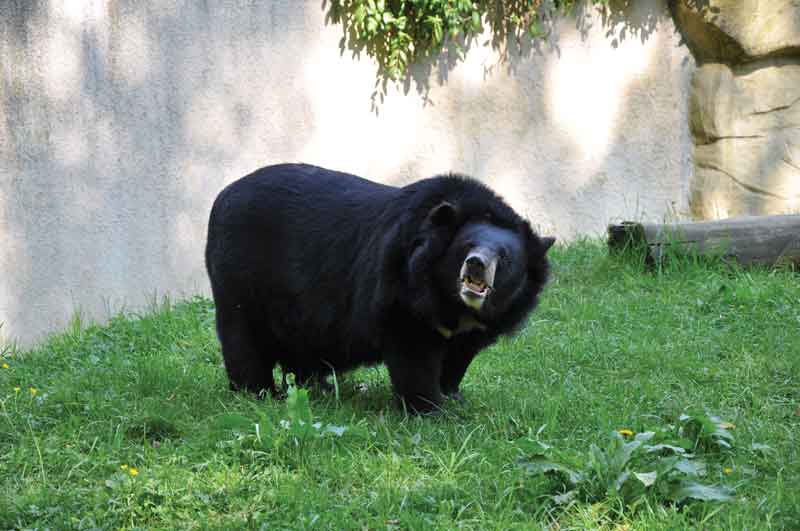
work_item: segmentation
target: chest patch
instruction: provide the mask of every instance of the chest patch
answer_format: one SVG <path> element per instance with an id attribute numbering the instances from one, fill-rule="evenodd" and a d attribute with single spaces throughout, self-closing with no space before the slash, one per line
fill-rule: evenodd
<path id="1" fill-rule="evenodd" d="M 482 323 L 469 314 L 464 314 L 459 319 L 458 326 L 454 329 L 450 329 L 440 325 L 435 328 L 447 339 L 459 334 L 468 333 L 476 330 L 483 331 L 488 328 Z"/>

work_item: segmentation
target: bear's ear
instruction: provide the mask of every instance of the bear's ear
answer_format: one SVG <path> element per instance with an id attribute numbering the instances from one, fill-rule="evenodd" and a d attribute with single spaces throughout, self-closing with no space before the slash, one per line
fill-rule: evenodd
<path id="1" fill-rule="evenodd" d="M 552 246 L 555 243 L 556 239 L 555 237 L 542 237 L 541 240 L 543 247 L 543 254 L 545 254 Z"/>
<path id="2" fill-rule="evenodd" d="M 428 215 L 428 218 L 434 226 L 449 226 L 454 224 L 457 218 L 457 211 L 454 205 L 446 201 L 443 201 L 432 208 Z"/>

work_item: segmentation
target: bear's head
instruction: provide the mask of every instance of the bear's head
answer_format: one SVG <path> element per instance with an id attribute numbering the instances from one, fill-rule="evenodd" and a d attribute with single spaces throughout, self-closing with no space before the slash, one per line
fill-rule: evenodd
<path id="1" fill-rule="evenodd" d="M 547 280 L 549 265 L 545 254 L 554 242 L 555 238 L 541 238 L 532 231 L 529 224 L 517 216 L 505 205 L 493 212 L 490 207 L 443 201 L 433 207 L 426 217 L 409 258 L 409 283 L 412 288 L 428 287 L 430 289 L 412 289 L 418 296 L 414 305 L 425 314 L 433 314 L 439 321 L 436 326 L 446 321 L 457 322 L 466 315 L 487 324 L 505 321 L 510 316 L 521 317 L 536 305 L 538 296 Z"/>
<path id="2" fill-rule="evenodd" d="M 547 279 L 548 265 L 546 254 L 554 242 L 554 238 L 540 238 L 532 231 L 527 223 L 521 223 L 514 227 L 508 227 L 495 224 L 489 219 L 468 220 L 458 228 L 444 256 L 439 262 L 437 269 L 438 284 L 444 288 L 445 296 L 452 301 L 456 300 L 475 313 L 479 321 L 490 322 L 502 317 L 515 305 L 533 306 Z"/>

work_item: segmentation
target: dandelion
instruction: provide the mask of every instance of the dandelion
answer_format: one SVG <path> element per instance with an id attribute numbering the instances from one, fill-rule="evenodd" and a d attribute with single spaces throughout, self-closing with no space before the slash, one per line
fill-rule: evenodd
<path id="1" fill-rule="evenodd" d="M 120 467 L 121 470 L 126 471 L 128 469 L 128 465 L 126 464 L 121 464 Z"/>
<path id="2" fill-rule="evenodd" d="M 38 391 L 35 387 L 31 387 L 30 386 L 29 391 L 32 397 L 33 396 L 37 396 L 35 395 L 39 392 Z"/>
<path id="3" fill-rule="evenodd" d="M 0 367 L 2 367 L 4 369 L 8 369 L 10 368 L 9 364 L 4 362 Z"/>
<path id="4" fill-rule="evenodd" d="M 14 387 L 13 389 L 15 393 L 19 393 L 21 390 L 21 388 L 19 387 Z"/>
<path id="5" fill-rule="evenodd" d="M 621 428 L 623 429 L 618 429 L 617 432 L 624 437 L 630 437 L 634 435 L 634 433 L 632 430 L 625 428 Z"/>
<path id="6" fill-rule="evenodd" d="M 132 476 L 134 477 L 138 475 L 139 473 L 137 468 L 133 467 L 129 467 L 128 469 L 128 473 Z"/>
<path id="7" fill-rule="evenodd" d="M 723 470 L 724 474 L 729 475 L 731 474 L 733 470 L 729 467 L 724 467 Z"/>

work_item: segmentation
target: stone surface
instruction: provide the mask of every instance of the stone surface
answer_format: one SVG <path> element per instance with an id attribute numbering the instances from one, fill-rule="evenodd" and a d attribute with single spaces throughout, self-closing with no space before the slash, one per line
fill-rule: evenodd
<path id="1" fill-rule="evenodd" d="M 756 59 L 790 55 L 800 55 L 800 0 L 674 0 L 671 4 L 674 18 L 698 63 L 716 62 L 733 65 Z"/>
<path id="2" fill-rule="evenodd" d="M 28 343 L 48 332 L 63 328 L 77 309 L 89 320 L 100 320 L 122 309 L 137 310 L 165 293 L 174 298 L 209 292 L 202 257 L 209 207 L 225 184 L 264 164 L 304 160 L 398 185 L 450 169 L 472 174 L 486 181 L 544 232 L 563 238 L 603 233 L 608 222 L 623 219 L 659 220 L 674 209 L 685 209 L 692 147 L 687 118 L 689 81 L 694 64 L 686 47 L 680 46 L 663 0 L 637 0 L 641 20 L 652 21 L 645 42 L 637 35 L 615 40 L 598 21 L 583 41 L 570 20 L 560 25 L 560 52 L 547 50 L 513 61 L 514 74 L 497 62 L 492 50 L 474 48 L 441 85 L 434 70 L 427 102 L 415 91 L 391 90 L 377 115 L 371 108 L 375 66 L 339 52 L 340 27 L 326 26 L 320 0 L 206 2 L 82 0 L 74 2 L 13 0 L 2 3 L 0 22 L 0 309 L 1 335 Z"/>
<path id="3" fill-rule="evenodd" d="M 800 206 L 800 66 L 789 59 L 770 59 L 734 68 L 719 64 L 708 64 L 698 68 L 694 75 L 690 103 L 690 123 L 696 146 L 694 157 L 695 171 L 690 193 L 690 206 L 693 217 L 701 219 L 744 215 L 794 213 Z"/>
<path id="4" fill-rule="evenodd" d="M 675 0 L 671 5 L 674 19 L 701 68 L 694 75 L 690 100 L 690 125 L 695 144 L 694 159 L 695 170 L 690 188 L 690 211 L 693 217 L 701 219 L 753 214 L 798 213 L 800 198 L 800 0 Z"/>

